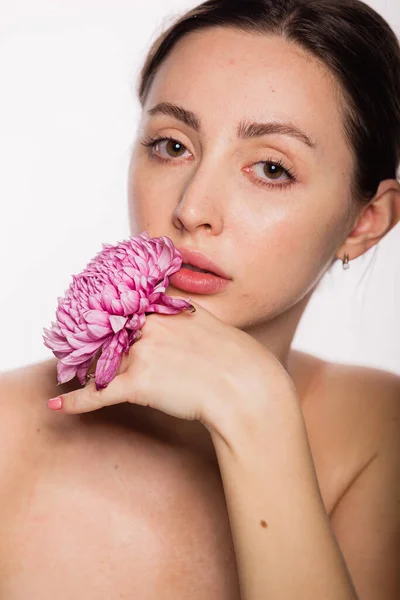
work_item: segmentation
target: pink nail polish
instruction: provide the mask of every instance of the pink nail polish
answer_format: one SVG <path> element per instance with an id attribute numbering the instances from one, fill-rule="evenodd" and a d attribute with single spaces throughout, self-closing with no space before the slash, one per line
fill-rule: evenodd
<path id="1" fill-rule="evenodd" d="M 60 410 L 62 407 L 62 397 L 57 397 L 49 400 L 47 404 L 50 409 L 56 410 Z"/>

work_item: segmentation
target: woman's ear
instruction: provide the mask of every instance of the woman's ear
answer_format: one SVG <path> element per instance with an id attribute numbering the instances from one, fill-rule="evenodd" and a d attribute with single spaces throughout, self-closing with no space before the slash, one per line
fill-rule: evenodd
<path id="1" fill-rule="evenodd" d="M 382 239 L 400 220 L 400 182 L 394 178 L 380 181 L 376 194 L 360 212 L 355 226 L 349 234 L 345 241 L 336 253 L 338 259 L 342 259 L 345 253 L 349 254 L 349 259 L 352 260 L 363 254 Z"/>

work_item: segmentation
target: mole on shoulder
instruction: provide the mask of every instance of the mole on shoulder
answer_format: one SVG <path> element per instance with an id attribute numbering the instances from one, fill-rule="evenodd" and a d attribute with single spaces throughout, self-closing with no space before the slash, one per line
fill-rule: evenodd
<path id="1" fill-rule="evenodd" d="M 268 526 L 267 522 L 265 520 L 261 520 L 260 523 L 262 527 L 267 528 Z"/>

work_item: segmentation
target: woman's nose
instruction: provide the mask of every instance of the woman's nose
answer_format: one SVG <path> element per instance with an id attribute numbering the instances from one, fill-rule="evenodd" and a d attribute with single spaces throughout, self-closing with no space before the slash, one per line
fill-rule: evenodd
<path id="1" fill-rule="evenodd" d="M 175 225 L 180 229 L 183 227 L 188 230 L 194 230 L 199 227 L 204 227 L 211 231 L 215 236 L 222 231 L 226 208 L 222 183 L 214 174 L 206 173 L 205 169 L 199 168 L 187 184 L 173 212 L 173 220 Z"/>

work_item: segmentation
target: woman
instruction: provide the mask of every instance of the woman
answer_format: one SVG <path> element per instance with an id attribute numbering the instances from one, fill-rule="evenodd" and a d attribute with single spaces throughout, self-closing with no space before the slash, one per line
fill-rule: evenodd
<path id="1" fill-rule="evenodd" d="M 184 15 L 154 42 L 141 74 L 138 93 L 143 109 L 129 171 L 130 233 L 170 237 L 190 266 L 171 279 L 167 294 L 192 299 L 196 314 L 149 315 L 140 340 L 123 359 L 117 375 L 107 388 L 97 391 L 92 378 L 83 389 L 76 381 L 57 387 L 55 359 L 2 375 L 2 515 L 0 596 L 12 600 L 31 598 L 97 598 L 270 600 L 293 599 L 393 600 L 400 596 L 399 377 L 383 370 L 328 363 L 290 348 L 297 325 L 318 282 L 338 258 L 345 266 L 379 242 L 400 218 L 400 190 L 396 175 L 400 152 L 400 49 L 392 29 L 376 12 L 358 0 L 292 0 L 226 1 L 207 1 Z M 220 272 L 225 278 L 189 274 L 193 266 Z M 201 252 L 211 263 L 198 262 L 191 252 Z"/>

